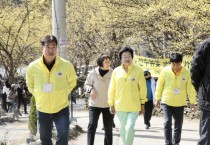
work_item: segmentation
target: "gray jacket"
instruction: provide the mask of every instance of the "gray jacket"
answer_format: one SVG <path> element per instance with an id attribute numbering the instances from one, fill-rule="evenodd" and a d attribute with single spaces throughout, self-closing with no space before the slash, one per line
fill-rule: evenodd
<path id="1" fill-rule="evenodd" d="M 93 87 L 96 92 L 96 99 L 94 100 L 92 100 L 90 96 L 89 101 L 89 106 L 102 108 L 106 108 L 109 107 L 108 102 L 107 104 L 108 98 L 108 93 L 107 95 L 109 85 L 111 78 L 111 77 L 113 70 L 111 69 L 109 69 L 108 73 L 106 73 L 102 78 L 99 72 L 99 67 L 98 67 L 96 68 L 95 68 L 89 73 L 87 77 L 84 85 L 86 92 L 90 93 L 90 92 Z"/>

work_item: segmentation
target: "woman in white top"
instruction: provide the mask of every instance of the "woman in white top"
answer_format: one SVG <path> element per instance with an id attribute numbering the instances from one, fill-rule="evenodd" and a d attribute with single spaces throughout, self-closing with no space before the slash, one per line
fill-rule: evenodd
<path id="1" fill-rule="evenodd" d="M 4 83 L 2 95 L 2 109 L 6 111 L 7 112 L 8 111 L 7 104 L 7 100 L 6 102 L 7 98 L 7 95 L 8 97 L 11 87 L 11 86 L 8 80 L 5 80 Z"/>

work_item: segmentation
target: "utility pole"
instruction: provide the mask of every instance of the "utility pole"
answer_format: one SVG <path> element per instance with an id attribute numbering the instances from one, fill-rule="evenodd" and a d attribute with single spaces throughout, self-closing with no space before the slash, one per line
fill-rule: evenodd
<path id="1" fill-rule="evenodd" d="M 65 59 L 67 59 L 67 47 L 66 30 L 66 0 L 52 0 L 52 33 L 58 40 L 58 47 L 57 51 L 59 56 Z M 73 105 L 71 100 L 71 108 L 70 119 L 70 123 L 75 122 L 73 121 L 77 122 L 76 118 L 73 118 Z M 70 99 L 72 97 L 71 95 L 73 94 L 69 94 Z"/>
<path id="2" fill-rule="evenodd" d="M 67 59 L 67 47 L 66 30 L 66 0 L 52 0 L 52 34 L 57 37 L 58 43 L 58 47 L 57 51 L 59 56 L 65 59 Z"/>

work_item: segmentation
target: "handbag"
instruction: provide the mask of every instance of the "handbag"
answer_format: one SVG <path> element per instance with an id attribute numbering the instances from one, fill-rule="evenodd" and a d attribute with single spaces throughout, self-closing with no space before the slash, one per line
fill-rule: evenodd
<path id="1" fill-rule="evenodd" d="M 9 100 L 15 100 L 15 99 L 17 96 L 17 94 L 11 90 L 10 91 L 7 97 Z"/>

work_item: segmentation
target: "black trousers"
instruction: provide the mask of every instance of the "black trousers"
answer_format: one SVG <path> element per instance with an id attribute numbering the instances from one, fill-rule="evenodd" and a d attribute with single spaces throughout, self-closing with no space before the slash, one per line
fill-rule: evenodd
<path id="1" fill-rule="evenodd" d="M 3 110 L 7 112 L 8 111 L 6 99 L 7 99 L 7 95 L 5 93 L 3 94 L 2 95 L 1 106 Z"/>
<path id="2" fill-rule="evenodd" d="M 21 96 L 22 97 L 18 96 L 18 108 L 19 110 L 22 103 L 24 107 L 24 112 L 27 113 L 27 106 L 25 98 L 24 98 Z"/>
<path id="3" fill-rule="evenodd" d="M 200 132 L 199 131 L 200 135 L 200 138 L 198 142 L 198 145 L 210 145 L 210 137 L 209 139 L 210 133 L 210 112 L 209 110 L 205 110 L 201 108 L 200 109 Z"/>
<path id="4" fill-rule="evenodd" d="M 144 116 L 144 124 L 149 125 L 150 127 L 150 122 L 152 114 L 152 111 L 154 107 L 153 102 L 153 100 L 147 100 L 149 101 L 145 102 L 144 109 L 145 109 Z"/>
<path id="5" fill-rule="evenodd" d="M 165 104 L 160 105 L 162 106 L 164 118 L 164 131 L 165 145 L 178 145 L 180 142 L 181 138 L 181 134 L 182 130 L 183 120 L 184 106 L 178 107 L 169 106 Z M 174 119 L 174 126 L 173 139 L 172 137 L 172 116 Z"/>
<path id="6" fill-rule="evenodd" d="M 89 107 L 89 120 L 87 136 L 87 144 L 90 145 L 94 145 L 94 140 L 97 127 L 98 123 L 98 120 L 101 113 L 102 113 L 103 117 L 103 122 L 105 134 L 104 143 L 104 145 L 112 145 L 113 139 L 112 129 L 113 119 L 113 115 L 110 113 L 109 108 L 103 108 L 93 107 Z"/>

